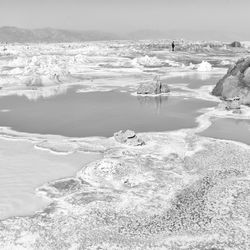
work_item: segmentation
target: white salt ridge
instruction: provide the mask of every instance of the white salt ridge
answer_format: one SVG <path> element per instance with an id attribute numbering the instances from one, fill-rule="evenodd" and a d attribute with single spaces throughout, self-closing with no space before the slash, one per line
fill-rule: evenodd
<path id="1" fill-rule="evenodd" d="M 182 67 L 182 69 L 185 65 L 181 63 L 181 64 L 178 62 L 166 59 L 165 62 L 166 63 L 171 66 L 174 67 Z"/>
<path id="2" fill-rule="evenodd" d="M 209 72 L 213 70 L 213 69 L 212 65 L 208 62 L 207 61 L 203 61 L 199 64 L 195 64 L 191 63 L 187 66 L 186 67 L 184 66 L 186 69 L 197 70 L 199 72 Z"/>
<path id="3" fill-rule="evenodd" d="M 146 56 L 138 58 L 133 59 L 132 64 L 135 66 L 153 67 L 160 67 L 164 66 L 165 63 L 161 61 L 161 60 L 156 57 L 150 57 L 146 55 Z"/>
<path id="4" fill-rule="evenodd" d="M 242 41 L 241 43 L 245 48 L 250 49 L 250 41 Z"/>
<path id="5" fill-rule="evenodd" d="M 232 62 L 228 60 L 222 60 L 220 64 L 223 66 L 227 66 L 231 64 L 232 64 Z"/>
<path id="6" fill-rule="evenodd" d="M 46 88 L 43 95 L 42 92 L 44 86 L 50 86 L 62 84 L 66 85 L 77 84 L 81 84 L 89 78 L 100 78 L 100 76 L 118 76 L 124 74 L 131 75 L 140 73 L 142 77 L 152 76 L 156 74 L 167 76 L 175 73 L 186 72 L 196 72 L 201 73 L 201 78 L 210 77 L 203 72 L 209 73 L 210 68 L 208 63 L 204 62 L 197 66 L 186 66 L 178 61 L 181 56 L 192 58 L 198 57 L 198 54 L 193 55 L 186 52 L 173 53 L 167 50 L 157 51 L 145 55 L 149 51 L 145 45 L 153 44 L 154 46 L 161 45 L 164 41 L 154 42 L 156 41 L 122 41 L 112 43 L 102 42 L 62 44 L 44 44 L 8 45 L 7 51 L 16 57 L 3 58 L 0 62 L 0 95 L 14 94 L 20 92 L 24 93 L 27 88 L 27 96 L 33 95 L 30 90 L 38 92 L 37 96 L 49 96 Z M 182 46 L 195 46 L 202 47 L 204 43 L 182 41 Z M 161 59 L 154 55 L 160 53 Z M 223 60 L 223 57 L 218 57 L 218 60 Z M 137 56 L 134 60 L 129 58 Z M 138 54 L 146 56 L 138 57 Z M 213 68 L 213 73 L 217 70 Z M 128 82 L 127 85 L 133 85 Z M 76 77 L 76 73 L 80 78 Z M 114 86 L 118 86 L 118 82 Z M 164 42 L 169 44 L 169 41 Z"/>
<path id="7" fill-rule="evenodd" d="M 201 61 L 203 62 L 201 63 L 197 66 L 197 71 L 201 72 L 205 72 L 213 70 L 212 69 L 212 65 L 209 63 L 205 61 Z"/>
<path id="8" fill-rule="evenodd" d="M 71 85 L 55 85 L 57 86 L 51 85 L 53 86 L 45 86 L 40 88 L 34 89 L 25 89 L 19 90 L 21 89 L 16 90 L 14 89 L 10 89 L 4 90 L 0 92 L 0 96 L 7 96 L 12 95 L 21 96 L 25 96 L 27 99 L 32 100 L 37 100 L 41 98 L 47 98 L 62 94 L 66 93 L 69 87 L 70 89 Z"/>

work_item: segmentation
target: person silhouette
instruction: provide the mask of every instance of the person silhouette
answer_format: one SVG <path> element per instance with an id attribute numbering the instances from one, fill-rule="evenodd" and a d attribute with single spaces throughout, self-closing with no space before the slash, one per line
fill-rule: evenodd
<path id="1" fill-rule="evenodd" d="M 175 51 L 175 44 L 173 40 L 172 45 L 172 51 Z"/>

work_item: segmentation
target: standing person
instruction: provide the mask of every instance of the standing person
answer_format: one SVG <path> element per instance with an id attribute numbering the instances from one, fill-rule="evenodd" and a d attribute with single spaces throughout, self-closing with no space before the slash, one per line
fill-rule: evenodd
<path id="1" fill-rule="evenodd" d="M 175 44 L 173 40 L 172 45 L 172 51 L 175 51 Z"/>

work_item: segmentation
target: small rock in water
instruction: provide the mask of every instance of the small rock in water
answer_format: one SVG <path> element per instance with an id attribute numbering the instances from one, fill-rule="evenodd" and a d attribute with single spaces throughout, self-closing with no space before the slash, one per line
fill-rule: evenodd
<path id="1" fill-rule="evenodd" d="M 141 83 L 139 87 L 138 86 L 137 94 L 159 94 L 166 93 L 170 92 L 170 90 L 167 84 L 167 83 L 162 82 L 158 77 L 155 77 L 153 81 L 154 82 L 149 82 Z"/>
<path id="2" fill-rule="evenodd" d="M 115 133 L 114 136 L 115 140 L 120 143 L 125 144 L 132 146 L 138 146 L 145 145 L 145 143 L 142 139 L 138 138 L 134 131 L 130 130 L 122 131 L 122 130 L 120 131 Z"/>

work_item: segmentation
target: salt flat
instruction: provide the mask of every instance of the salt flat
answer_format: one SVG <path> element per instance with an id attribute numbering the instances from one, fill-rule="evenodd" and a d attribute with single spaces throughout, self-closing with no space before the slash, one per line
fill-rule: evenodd
<path id="1" fill-rule="evenodd" d="M 249 221 L 250 194 L 249 177 L 250 151 L 248 140 L 242 140 L 242 134 L 235 133 L 232 139 L 219 132 L 214 121 L 222 119 L 222 128 L 226 119 L 249 122 L 250 107 L 243 106 L 239 114 L 217 108 L 221 100 L 210 93 L 217 80 L 226 72 L 227 66 L 248 53 L 248 47 L 236 51 L 219 42 L 193 42 L 181 41 L 180 50 L 174 53 L 161 46 L 169 41 L 118 41 L 113 43 L 102 42 L 75 44 L 42 44 L 10 45 L 0 57 L 0 111 L 0 139 L 1 187 L 0 210 L 2 214 L 0 225 L 0 249 L 180 249 L 246 249 L 250 248 Z M 138 96 L 135 91 L 141 82 L 151 81 L 156 75 L 169 84 L 170 92 L 160 96 Z M 134 129 L 146 145 L 135 147 L 119 143 L 111 136 L 115 129 Z M 236 130 L 235 123 L 226 123 L 225 131 Z M 60 108 L 64 106 L 59 121 L 57 117 Z M 112 103 L 115 108 L 109 107 L 106 103 Z M 90 117 L 85 123 L 84 118 Z"/>

